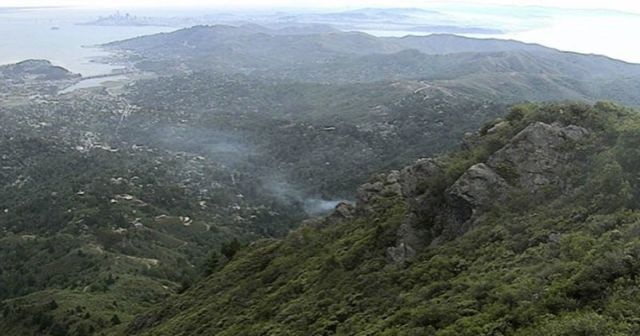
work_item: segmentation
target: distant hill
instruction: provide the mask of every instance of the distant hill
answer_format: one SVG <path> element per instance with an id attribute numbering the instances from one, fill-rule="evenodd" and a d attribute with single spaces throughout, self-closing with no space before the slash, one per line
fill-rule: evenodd
<path id="1" fill-rule="evenodd" d="M 329 61 L 341 57 L 359 55 L 396 53 L 408 49 L 414 49 L 427 54 L 445 54 L 465 52 L 537 51 L 547 51 L 552 50 L 541 46 L 512 41 L 474 39 L 451 35 L 410 36 L 402 38 L 388 37 L 378 37 L 358 32 L 344 32 L 336 31 L 319 33 L 310 29 L 307 34 L 290 35 L 255 25 L 231 26 L 218 25 L 214 26 L 198 26 L 171 32 L 137 38 L 103 45 L 108 48 L 125 49 L 153 59 L 152 54 L 159 54 L 159 59 L 173 57 L 185 60 L 206 56 L 211 57 L 211 61 L 230 62 L 237 58 L 238 66 L 250 67 L 266 60 L 275 62 L 273 66 L 282 65 L 285 60 L 292 60 L 294 65 L 299 63 L 310 64 Z M 284 57 L 283 61 L 277 62 Z"/>
<path id="2" fill-rule="evenodd" d="M 33 81 L 42 80 L 40 81 L 53 80 L 73 79 L 81 76 L 79 74 L 75 74 L 60 66 L 54 66 L 49 60 L 26 60 L 18 63 L 0 66 L 0 80 L 23 81 L 29 80 Z"/>
<path id="3" fill-rule="evenodd" d="M 511 101 L 534 100 L 558 100 L 567 99 L 593 101 L 614 98 L 623 103 L 634 105 L 640 104 L 635 88 L 640 82 L 640 66 L 601 56 L 565 52 L 537 45 L 508 40 L 467 38 L 454 35 L 440 34 L 425 36 L 381 37 L 355 32 L 301 33 L 289 34 L 253 25 L 239 26 L 202 26 L 106 44 L 104 48 L 125 50 L 139 68 L 164 74 L 191 71 L 209 71 L 223 73 L 241 73 L 259 77 L 323 83 L 342 82 L 368 82 L 386 80 L 421 80 L 448 87 L 462 88 L 468 92 L 488 94 L 493 97 L 506 98 Z M 622 82 L 628 83 L 623 87 L 616 84 Z"/>

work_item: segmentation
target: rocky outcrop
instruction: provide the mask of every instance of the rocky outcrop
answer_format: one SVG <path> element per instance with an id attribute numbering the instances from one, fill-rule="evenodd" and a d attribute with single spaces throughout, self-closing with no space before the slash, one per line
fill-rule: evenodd
<path id="1" fill-rule="evenodd" d="M 336 206 L 332 216 L 341 219 L 349 219 L 353 217 L 355 210 L 354 206 L 350 203 L 346 202 L 341 202 L 336 205 Z"/>
<path id="2" fill-rule="evenodd" d="M 439 162 L 434 159 L 420 159 L 414 164 L 405 168 L 401 172 L 401 184 L 404 197 L 408 205 L 409 212 L 408 216 L 408 220 L 413 223 L 422 214 L 432 213 L 439 205 L 432 197 L 432 190 L 427 189 L 436 183 L 444 179 L 444 172 Z"/>
<path id="3" fill-rule="evenodd" d="M 399 179 L 402 195 L 407 198 L 413 198 L 425 192 L 424 187 L 429 180 L 437 178 L 442 174 L 442 168 L 436 159 L 429 158 L 427 159 L 421 159 L 417 161 L 414 164 L 404 168 L 400 172 Z"/>
<path id="4" fill-rule="evenodd" d="M 374 213 L 381 200 L 392 197 L 401 197 L 407 202 L 409 211 L 406 219 L 398 230 L 395 246 L 387 248 L 387 255 L 393 263 L 403 263 L 412 259 L 418 250 L 423 247 L 424 235 L 414 222 L 420 216 L 416 214 L 425 210 L 425 206 L 430 203 L 425 200 L 425 185 L 443 173 L 436 159 L 420 159 L 414 164 L 399 171 L 393 171 L 386 175 L 382 174 L 375 177 L 369 182 L 358 188 L 357 195 L 356 211 L 363 213 Z"/>
<path id="5" fill-rule="evenodd" d="M 566 189 L 564 171 L 572 166 L 574 151 L 568 150 L 571 145 L 585 138 L 589 132 L 584 128 L 571 125 L 565 126 L 558 123 L 550 124 L 537 122 L 528 126 L 511 139 L 506 145 L 492 154 L 485 162 L 477 163 L 469 168 L 452 184 L 448 186 L 441 184 L 447 179 L 441 163 L 436 159 L 422 159 L 400 171 L 393 171 L 387 175 L 380 175 L 358 189 L 356 211 L 374 213 L 379 200 L 391 197 L 402 197 L 407 205 L 407 217 L 398 230 L 395 245 L 387 248 L 387 255 L 392 262 L 403 263 L 411 260 L 424 246 L 436 244 L 443 239 L 451 239 L 461 235 L 474 226 L 474 222 L 496 204 L 507 201 L 513 191 L 520 190 L 530 193 L 541 193 L 551 187 L 561 191 Z M 508 122 L 504 121 L 488 130 L 486 134 L 500 132 L 510 126 Z M 440 186 L 435 190 L 429 190 L 435 186 Z"/>
<path id="6" fill-rule="evenodd" d="M 403 263 L 411 260 L 421 248 L 427 245 L 436 244 L 441 240 L 454 238 L 463 234 L 473 227 L 475 221 L 494 205 L 506 201 L 514 190 L 523 190 L 533 194 L 541 192 L 552 186 L 561 190 L 567 189 L 562 178 L 564 170 L 571 166 L 574 159 L 567 146 L 586 137 L 589 133 L 586 129 L 572 125 L 548 124 L 537 122 L 524 129 L 503 147 L 490 156 L 486 162 L 473 165 L 445 190 L 444 197 L 438 197 L 439 190 L 428 190 L 426 186 L 436 185 L 439 179 L 444 179 L 444 174 L 437 160 L 431 159 L 423 159 L 410 166 L 405 168 L 386 181 L 393 184 L 393 189 L 382 181 L 366 186 L 364 190 L 375 192 L 392 189 L 396 192 L 399 184 L 401 194 L 408 204 L 407 218 L 398 231 L 396 244 L 386 250 L 390 260 L 397 263 Z M 500 128 L 508 127 L 502 122 Z"/>
<path id="7" fill-rule="evenodd" d="M 451 208 L 454 222 L 449 225 L 459 225 L 478 216 L 483 210 L 498 202 L 506 200 L 511 189 L 516 188 L 532 193 L 538 193 L 548 186 L 553 186 L 562 189 L 566 188 L 563 177 L 563 172 L 573 161 L 572 151 L 567 151 L 567 146 L 584 138 L 589 133 L 586 129 L 572 125 L 566 126 L 557 123 L 551 124 L 537 122 L 527 127 L 515 136 L 510 142 L 490 156 L 486 163 L 479 163 L 469 168 L 447 191 L 448 204 Z M 461 229 L 452 231 L 462 233 L 467 230 Z"/>
<path id="8" fill-rule="evenodd" d="M 420 225 L 423 214 L 432 213 L 438 207 L 438 203 L 431 199 L 429 190 L 426 189 L 427 185 L 438 179 L 443 179 L 443 171 L 439 162 L 435 159 L 421 159 L 412 165 L 404 168 L 399 172 L 398 179 L 401 195 L 407 204 L 407 214 L 405 220 L 400 226 L 396 234 L 396 245 L 387 248 L 387 255 L 390 261 L 401 264 L 412 260 L 418 251 L 425 247 L 425 238 L 430 232 Z"/>
<path id="9" fill-rule="evenodd" d="M 329 215 L 322 217 L 311 218 L 303 221 L 302 226 L 310 226 L 316 228 L 323 228 L 331 225 L 336 224 L 345 220 L 353 218 L 355 214 L 355 206 L 350 203 L 344 201 L 337 204 L 334 209 Z"/>
<path id="10" fill-rule="evenodd" d="M 447 189 L 446 196 L 447 203 L 453 210 L 453 221 L 461 223 L 469 219 L 482 209 L 489 206 L 495 202 L 499 202 L 505 199 L 509 185 L 505 179 L 484 163 L 479 163 L 469 168 L 451 187 Z"/>
<path id="11" fill-rule="evenodd" d="M 387 255 L 391 262 L 398 264 L 403 264 L 409 261 L 413 260 L 416 254 L 416 250 L 410 245 L 403 241 L 399 241 L 397 246 L 389 247 L 387 249 Z"/>
<path id="12" fill-rule="evenodd" d="M 549 185 L 564 187 L 563 183 L 562 172 L 572 160 L 572 153 L 564 148 L 568 145 L 585 137 L 589 133 L 586 129 L 576 126 L 563 126 L 557 123 L 549 124 L 538 122 L 529 126 L 515 136 L 511 142 L 491 156 L 487 162 L 488 166 L 502 174 L 515 185 L 531 192 L 537 192 L 542 188 Z"/>
<path id="13" fill-rule="evenodd" d="M 400 173 L 397 171 L 392 171 L 386 175 L 382 174 L 378 175 L 370 182 L 365 184 L 358 188 L 356 196 L 357 199 L 356 204 L 356 208 L 360 211 L 369 212 L 373 210 L 378 200 L 382 198 L 393 197 L 402 195 L 402 188 L 400 182 Z"/>

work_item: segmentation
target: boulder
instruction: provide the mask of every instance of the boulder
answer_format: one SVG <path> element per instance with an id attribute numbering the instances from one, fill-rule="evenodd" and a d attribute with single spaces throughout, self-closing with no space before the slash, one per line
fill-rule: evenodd
<path id="1" fill-rule="evenodd" d="M 400 175 L 398 171 L 392 171 L 387 175 L 382 174 L 377 176 L 370 182 L 363 185 L 358 188 L 356 196 L 356 209 L 363 211 L 371 211 L 379 199 L 384 198 L 402 196 L 402 190 L 399 179 L 400 179 Z"/>
<path id="2" fill-rule="evenodd" d="M 453 211 L 453 213 L 456 222 L 463 222 L 469 219 L 480 209 L 485 208 L 497 202 L 504 200 L 510 187 L 505 179 L 484 163 L 480 163 L 471 167 L 450 187 L 446 190 L 446 197 L 447 203 Z"/>
<path id="3" fill-rule="evenodd" d="M 391 262 L 398 264 L 403 264 L 407 262 L 412 260 L 416 255 L 416 251 L 410 246 L 401 241 L 397 246 L 393 247 L 387 247 L 387 256 Z"/>
<path id="4" fill-rule="evenodd" d="M 408 198 L 415 197 L 425 192 L 423 189 L 423 185 L 428 181 L 439 176 L 443 172 L 436 159 L 429 158 L 427 159 L 421 159 L 412 165 L 402 169 L 399 174 L 399 182 L 403 196 Z"/>
<path id="5" fill-rule="evenodd" d="M 386 176 L 381 176 L 372 182 L 361 187 L 358 194 L 359 207 L 383 195 L 401 195 L 406 201 L 408 208 L 407 217 L 398 230 L 395 245 L 387 248 L 387 255 L 392 262 L 403 263 L 411 260 L 419 250 L 428 245 L 434 245 L 443 240 L 452 239 L 465 233 L 495 204 L 506 201 L 513 191 L 520 190 L 532 193 L 545 192 L 547 186 L 556 186 L 566 189 L 566 170 L 571 168 L 574 160 L 573 153 L 568 147 L 585 138 L 590 133 L 585 129 L 574 125 L 564 126 L 558 123 L 550 124 L 537 122 L 528 126 L 511 139 L 505 146 L 494 153 L 483 163 L 478 163 L 472 166 L 447 188 L 443 198 L 440 191 L 425 188 L 445 176 L 437 160 L 433 159 L 422 159 L 398 172 L 393 172 Z M 499 132 L 510 125 L 506 122 L 500 122 L 490 129 L 488 133 Z"/>
<path id="6" fill-rule="evenodd" d="M 355 211 L 355 207 L 350 203 L 342 201 L 342 202 L 338 203 L 336 206 L 334 211 L 330 216 L 342 219 L 348 219 L 353 217 Z"/>
<path id="7" fill-rule="evenodd" d="M 557 123 L 549 124 L 538 122 L 529 126 L 519 133 L 506 146 L 495 153 L 488 159 L 487 165 L 501 174 L 513 184 L 532 193 L 538 192 L 544 187 L 552 184 L 557 186 L 564 187 L 563 172 L 573 159 L 571 152 L 566 150 L 566 146 L 585 137 L 589 133 L 586 129 L 576 126 L 563 126 Z"/>

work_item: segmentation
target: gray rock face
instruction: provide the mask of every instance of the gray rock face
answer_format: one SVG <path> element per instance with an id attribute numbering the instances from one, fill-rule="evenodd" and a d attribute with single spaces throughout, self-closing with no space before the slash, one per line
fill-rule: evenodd
<path id="1" fill-rule="evenodd" d="M 463 222 L 472 217 L 478 210 L 491 205 L 492 203 L 502 201 L 506 196 L 506 192 L 510 188 L 506 180 L 484 163 L 479 163 L 469 168 L 447 191 L 447 203 L 455 210 L 453 213 L 456 221 Z"/>
<path id="2" fill-rule="evenodd" d="M 428 213 L 434 211 L 435 203 L 430 197 L 430 191 L 426 189 L 426 185 L 430 185 L 436 180 L 444 178 L 444 173 L 438 161 L 434 159 L 419 159 L 416 163 L 401 170 L 400 175 L 400 183 L 403 197 L 405 198 L 408 205 L 409 213 L 409 217 L 416 217 L 409 220 L 413 221 L 423 213 Z"/>
<path id="3" fill-rule="evenodd" d="M 392 263 L 402 264 L 406 262 L 410 261 L 416 256 L 416 251 L 409 245 L 403 242 L 399 242 L 398 246 L 392 247 L 387 247 L 387 256 Z"/>
<path id="4" fill-rule="evenodd" d="M 436 160 L 430 158 L 428 159 L 420 159 L 414 164 L 404 168 L 400 171 L 399 178 L 402 195 L 408 198 L 417 196 L 425 191 L 421 190 L 421 186 L 426 181 L 433 178 L 436 178 L 442 171 Z"/>
<path id="5" fill-rule="evenodd" d="M 510 175 L 504 177 L 510 179 L 512 183 L 533 193 L 550 184 L 562 186 L 563 178 L 562 172 L 572 160 L 570 152 L 562 149 L 566 145 L 584 138 L 588 133 L 586 129 L 575 126 L 563 126 L 559 124 L 547 124 L 538 122 L 529 126 L 514 137 L 512 141 L 489 158 L 486 164 L 500 173 Z"/>
<path id="6" fill-rule="evenodd" d="M 332 216 L 342 219 L 348 219 L 353 217 L 355 210 L 354 206 L 352 204 L 343 201 L 337 204 L 334 211 L 331 215 Z"/>
<path id="7" fill-rule="evenodd" d="M 434 245 L 441 241 L 460 236 L 473 227 L 475 222 L 491 207 L 497 203 L 506 201 L 512 190 L 519 189 L 534 193 L 540 192 L 545 187 L 551 185 L 562 187 L 563 171 L 570 166 L 573 158 L 566 147 L 588 135 L 588 131 L 582 127 L 537 122 L 524 129 L 502 148 L 489 157 L 486 163 L 478 163 L 472 166 L 444 191 L 427 189 L 446 177 L 438 159 L 420 159 L 416 163 L 401 170 L 379 175 L 358 189 L 356 208 L 346 203 L 339 204 L 333 214 L 321 219 L 308 220 L 305 224 L 317 227 L 324 227 L 352 217 L 355 212 L 374 213 L 379 199 L 391 197 L 402 197 L 407 205 L 407 216 L 396 233 L 396 241 L 394 245 L 387 248 L 387 256 L 392 263 L 409 263 L 421 249 L 428 245 Z M 509 126 L 507 122 L 501 122 L 488 132 L 498 132 L 502 129 Z"/>
<path id="8" fill-rule="evenodd" d="M 563 126 L 559 124 L 548 124 L 537 122 L 527 127 L 514 137 L 509 143 L 489 157 L 486 164 L 482 163 L 477 164 L 468 169 L 447 191 L 447 203 L 451 208 L 454 222 L 448 225 L 460 224 L 477 217 L 480 212 L 494 203 L 506 200 L 509 191 L 513 188 L 523 189 L 531 193 L 537 193 L 547 186 L 552 185 L 563 188 L 563 172 L 571 163 L 573 159 L 570 151 L 565 150 L 565 147 L 584 138 L 589 133 L 586 129 L 575 126 Z M 464 230 L 454 230 L 453 231 L 464 232 Z"/>
<path id="9" fill-rule="evenodd" d="M 397 236 L 396 245 L 387 248 L 387 255 L 392 262 L 397 263 L 404 263 L 412 260 L 416 256 L 416 251 L 420 250 L 425 247 L 424 238 L 425 232 L 418 229 L 415 224 L 408 220 L 412 217 L 408 217 L 400 226 L 396 234 Z"/>
<path id="10" fill-rule="evenodd" d="M 478 163 L 472 166 L 445 190 L 444 199 L 439 191 L 427 190 L 426 187 L 443 178 L 445 174 L 436 159 L 422 159 L 398 172 L 394 171 L 387 175 L 382 175 L 372 182 L 364 185 L 358 190 L 358 209 L 365 209 L 373 203 L 378 196 L 403 196 L 408 206 L 408 215 L 398 230 L 396 244 L 386 250 L 391 262 L 404 263 L 411 260 L 423 246 L 436 244 L 440 241 L 460 236 L 473 227 L 475 222 L 493 205 L 507 200 L 511 191 L 518 189 L 533 193 L 542 192 L 546 186 L 553 185 L 563 190 L 564 172 L 574 159 L 567 147 L 587 136 L 589 132 L 581 127 L 537 122 L 527 127 L 514 137 L 509 143 L 489 157 L 486 163 Z M 510 126 L 504 121 L 489 131 L 497 132 L 502 128 Z"/>
<path id="11" fill-rule="evenodd" d="M 302 226 L 308 226 L 316 228 L 322 228 L 339 223 L 345 220 L 353 218 L 355 212 L 355 208 L 353 204 L 343 201 L 336 205 L 334 211 L 328 215 L 323 217 L 310 218 L 302 222 Z"/>
<path id="12" fill-rule="evenodd" d="M 398 263 L 404 263 L 412 260 L 416 256 L 416 251 L 422 249 L 425 244 L 425 230 L 418 227 L 421 214 L 432 211 L 437 206 L 428 200 L 428 191 L 424 189 L 426 184 L 434 179 L 441 178 L 443 172 L 437 160 L 433 159 L 420 159 L 414 164 L 403 169 L 399 172 L 397 181 L 400 187 L 400 193 L 407 203 L 408 207 L 408 211 L 407 216 L 397 231 L 396 245 L 387 249 L 387 255 L 391 262 Z"/>
<path id="13" fill-rule="evenodd" d="M 399 179 L 401 174 L 397 171 L 392 171 L 387 175 L 382 174 L 377 176 L 370 182 L 363 185 L 358 188 L 356 196 L 357 199 L 356 204 L 356 209 L 363 211 L 371 211 L 376 202 L 377 199 L 385 197 L 402 196 L 402 188 Z"/>
<path id="14" fill-rule="evenodd" d="M 546 186 L 553 185 L 564 189 L 566 186 L 563 172 L 573 161 L 571 151 L 564 150 L 566 146 L 585 137 L 589 133 L 586 129 L 576 126 L 564 126 L 555 123 L 551 125 L 539 122 L 530 125 L 515 136 L 509 143 L 489 157 L 486 164 L 478 163 L 467 170 L 447 191 L 447 198 L 456 222 L 461 223 L 477 216 L 478 212 L 494 203 L 504 201 L 510 189 L 515 188 L 523 189 L 531 193 L 536 193 Z"/>

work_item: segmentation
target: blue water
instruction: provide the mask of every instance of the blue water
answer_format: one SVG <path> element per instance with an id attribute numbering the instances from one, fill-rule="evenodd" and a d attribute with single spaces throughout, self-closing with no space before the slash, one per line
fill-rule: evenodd
<path id="1" fill-rule="evenodd" d="M 101 15 L 110 15 L 113 11 L 103 12 L 67 9 L 47 9 L 0 11 L 0 64 L 14 63 L 27 59 L 47 59 L 76 73 L 80 73 L 85 76 L 106 74 L 117 68 L 111 65 L 95 63 L 90 60 L 107 55 L 103 50 L 87 47 L 109 42 L 139 36 L 174 30 L 168 27 L 104 27 L 76 25 L 76 23 L 90 21 Z M 53 27 L 60 28 L 54 31 Z"/>

